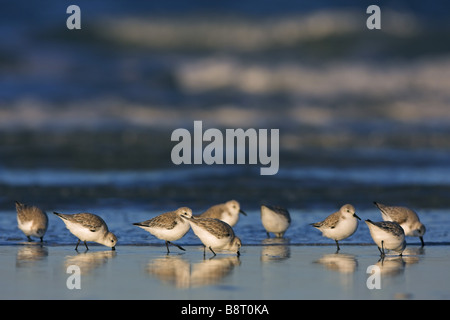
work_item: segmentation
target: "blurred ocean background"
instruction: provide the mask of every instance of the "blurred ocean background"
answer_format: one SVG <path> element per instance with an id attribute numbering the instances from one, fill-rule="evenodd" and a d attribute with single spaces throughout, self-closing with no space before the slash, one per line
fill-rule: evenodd
<path id="1" fill-rule="evenodd" d="M 249 217 L 242 217 L 235 229 L 245 243 L 258 243 L 266 236 L 259 221 L 259 206 L 264 203 L 282 205 L 290 209 L 294 222 L 286 235 L 295 243 L 329 242 L 307 224 L 321 220 L 345 203 L 353 203 L 360 218 L 382 219 L 371 201 L 395 205 L 406 205 L 416 210 L 427 227 L 426 242 L 448 242 L 450 195 L 450 4 L 446 1 L 376 1 L 381 9 L 381 30 L 368 30 L 366 9 L 373 1 L 133 1 L 0 1 L 0 244 L 26 240 L 16 226 L 14 200 L 36 205 L 49 212 L 73 213 L 87 211 L 101 215 L 123 243 L 161 243 L 131 224 L 186 205 L 198 213 L 217 203 L 236 198 Z M 275 176 L 260 176 L 259 165 L 174 165 L 171 160 L 171 132 L 180 127 L 193 132 L 194 120 L 203 120 L 203 128 L 263 128 L 280 130 L 280 170 Z M 47 239 L 50 243 L 73 242 L 62 222 L 51 215 Z M 76 3 L 81 9 L 81 30 L 66 29 L 67 7 Z M 352 242 L 372 242 L 363 222 Z M 197 241 L 192 234 L 184 242 Z"/>

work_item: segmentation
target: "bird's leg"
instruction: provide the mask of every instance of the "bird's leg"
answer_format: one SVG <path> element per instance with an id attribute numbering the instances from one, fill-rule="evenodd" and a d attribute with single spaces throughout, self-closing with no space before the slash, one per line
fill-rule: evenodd
<path id="1" fill-rule="evenodd" d="M 385 256 L 384 245 L 384 240 L 381 241 L 382 249 L 380 251 L 382 256 L 384 257 Z"/>
<path id="2" fill-rule="evenodd" d="M 171 243 L 169 241 L 165 241 L 166 246 L 167 250 L 167 254 L 171 253 L 170 252 L 169 248 L 168 243 Z"/>
<path id="3" fill-rule="evenodd" d="M 81 240 L 79 238 L 78 241 L 76 245 L 75 249 L 77 252 L 78 246 Z"/>
<path id="4" fill-rule="evenodd" d="M 180 250 L 185 251 L 187 251 L 185 249 L 178 245 L 169 241 L 167 241 L 168 243 L 173 245 L 179 248 Z"/>

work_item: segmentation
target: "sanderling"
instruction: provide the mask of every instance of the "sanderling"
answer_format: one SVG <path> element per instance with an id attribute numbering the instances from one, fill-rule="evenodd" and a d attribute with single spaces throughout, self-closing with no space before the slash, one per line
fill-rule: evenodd
<path id="1" fill-rule="evenodd" d="M 370 233 L 380 252 L 382 257 L 386 256 L 385 255 L 385 250 L 392 250 L 397 252 L 401 255 L 406 246 L 405 239 L 405 234 L 403 228 L 396 222 L 389 221 L 373 222 L 368 219 L 365 221 L 369 228 Z"/>
<path id="2" fill-rule="evenodd" d="M 204 218 L 213 218 L 221 220 L 228 224 L 232 227 L 238 222 L 239 218 L 239 213 L 247 215 L 244 211 L 240 209 L 240 205 L 236 200 L 231 200 L 224 203 L 215 205 L 211 207 L 201 214 L 199 217 Z"/>
<path id="3" fill-rule="evenodd" d="M 340 210 L 330 215 L 323 221 L 310 224 L 314 227 L 322 231 L 322 235 L 328 238 L 335 240 L 337 248 L 337 253 L 340 249 L 338 241 L 347 238 L 353 234 L 357 230 L 358 223 L 357 219 L 362 220 L 355 214 L 355 208 L 350 204 L 346 204 L 340 208 Z"/>
<path id="4" fill-rule="evenodd" d="M 200 239 L 204 246 L 204 256 L 206 247 L 208 247 L 213 254 L 216 255 L 215 250 L 220 251 L 224 250 L 227 251 L 236 252 L 239 257 L 240 253 L 241 241 L 235 234 L 231 226 L 227 223 L 218 219 L 213 218 L 187 217 L 182 217 L 188 220 L 192 229 L 198 238 Z"/>
<path id="5" fill-rule="evenodd" d="M 403 229 L 405 233 L 405 236 L 418 237 L 419 236 L 422 246 L 426 245 L 424 243 L 423 237 L 426 231 L 425 227 L 420 221 L 417 213 L 410 209 L 406 207 L 394 206 L 387 206 L 380 203 L 374 202 L 380 211 L 384 221 L 393 221 L 398 223 Z"/>
<path id="6" fill-rule="evenodd" d="M 274 233 L 276 237 L 282 238 L 284 234 L 289 226 L 291 222 L 290 214 L 288 210 L 282 207 L 277 206 L 261 205 L 261 220 L 267 234 L 267 237 L 270 237 L 269 232 Z"/>
<path id="7" fill-rule="evenodd" d="M 189 231 L 190 225 L 187 221 L 183 220 L 182 217 L 186 217 L 188 218 L 192 217 L 192 209 L 185 207 L 181 207 L 174 211 L 164 213 L 153 218 L 145 221 L 133 224 L 147 231 L 159 239 L 164 240 L 167 248 L 167 253 L 170 253 L 168 243 L 176 246 L 181 250 L 185 251 L 185 249 L 178 245 L 171 242 L 177 240 L 181 238 Z"/>
<path id="8" fill-rule="evenodd" d="M 75 248 L 76 251 L 81 240 L 83 241 L 87 250 L 89 249 L 87 245 L 86 241 L 91 241 L 99 243 L 112 248 L 112 250 L 115 250 L 115 246 L 117 242 L 116 236 L 110 232 L 104 220 L 100 217 L 94 214 L 89 213 L 63 214 L 55 212 L 53 213 L 61 218 L 70 232 L 78 238 L 78 241 Z"/>
<path id="9" fill-rule="evenodd" d="M 18 227 L 27 237 L 28 241 L 32 241 L 31 236 L 39 237 L 41 242 L 43 242 L 43 237 L 45 234 L 48 227 L 48 218 L 47 214 L 36 206 L 28 206 L 17 201 L 15 202 L 16 206 Z"/>

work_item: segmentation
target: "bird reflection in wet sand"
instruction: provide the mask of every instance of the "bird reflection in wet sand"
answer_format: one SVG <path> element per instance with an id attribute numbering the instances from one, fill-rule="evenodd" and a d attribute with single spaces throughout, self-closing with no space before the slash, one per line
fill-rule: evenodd
<path id="1" fill-rule="evenodd" d="M 385 256 L 378 260 L 378 261 L 375 265 L 379 267 L 380 268 L 380 272 L 382 275 L 386 275 L 393 276 L 401 274 L 404 270 L 405 268 L 405 264 L 406 264 L 402 256 Z"/>
<path id="2" fill-rule="evenodd" d="M 420 255 L 424 255 L 425 251 L 424 247 L 407 247 L 403 252 L 402 258 L 406 265 L 410 265 L 418 263 L 420 260 Z"/>
<path id="3" fill-rule="evenodd" d="M 277 261 L 281 261 L 290 258 L 290 240 L 285 238 L 267 238 L 262 241 L 261 260 L 263 262 Z"/>
<path id="4" fill-rule="evenodd" d="M 33 245 L 25 245 L 17 251 L 16 260 L 16 267 L 25 267 L 33 265 L 39 261 L 45 259 L 48 255 L 48 249 L 41 245 Z"/>
<path id="5" fill-rule="evenodd" d="M 348 254 L 339 254 L 336 253 L 332 254 L 325 254 L 318 260 L 314 262 L 324 265 L 327 269 L 340 272 L 340 273 L 349 274 L 355 272 L 358 264 L 356 259 L 354 255 Z"/>
<path id="6" fill-rule="evenodd" d="M 190 265 L 188 261 L 178 256 L 172 256 L 166 255 L 166 256 L 154 259 L 153 259 L 147 264 L 146 271 L 148 273 L 155 276 L 164 283 L 167 283 L 179 288 L 185 288 L 189 287 Z"/>
<path id="7" fill-rule="evenodd" d="M 147 266 L 146 271 L 148 274 L 155 276 L 163 282 L 174 286 L 178 288 L 183 288 L 196 287 L 210 285 L 219 283 L 224 278 L 231 273 L 234 267 L 240 265 L 240 261 L 237 256 L 217 257 L 214 259 L 206 260 L 196 263 L 189 263 L 186 259 L 176 256 L 164 256 L 166 257 L 157 258 L 150 261 Z"/>
<path id="8" fill-rule="evenodd" d="M 65 257 L 65 268 L 71 265 L 75 265 L 79 267 L 82 274 L 87 275 L 95 269 L 103 265 L 110 259 L 116 257 L 116 251 L 109 250 L 105 251 L 89 252 L 80 253 L 73 255 Z"/>
<path id="9" fill-rule="evenodd" d="M 227 257 L 218 257 L 214 259 L 207 260 L 203 260 L 200 262 L 192 264 L 191 275 L 191 286 L 201 286 L 215 284 L 221 281 L 225 277 L 230 274 L 234 267 L 240 265 L 240 261 L 239 257 L 235 256 L 229 256 Z"/>

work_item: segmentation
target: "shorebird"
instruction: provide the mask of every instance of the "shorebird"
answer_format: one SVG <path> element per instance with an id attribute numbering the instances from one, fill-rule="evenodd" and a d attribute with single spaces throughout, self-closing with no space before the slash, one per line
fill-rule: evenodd
<path id="1" fill-rule="evenodd" d="M 419 218 L 416 212 L 406 207 L 396 206 L 387 206 L 380 203 L 374 202 L 374 203 L 380 211 L 384 221 L 393 221 L 398 223 L 403 229 L 406 236 L 419 237 L 422 247 L 425 245 L 424 242 L 423 237 L 426 231 L 425 226 L 421 223 Z"/>
<path id="2" fill-rule="evenodd" d="M 277 206 L 261 205 L 261 220 L 267 234 L 267 237 L 271 237 L 269 233 L 274 233 L 276 237 L 282 238 L 287 229 L 290 225 L 291 221 L 290 215 L 288 210 L 282 207 Z"/>
<path id="3" fill-rule="evenodd" d="M 192 229 L 198 238 L 200 239 L 204 246 L 204 256 L 206 247 L 216 256 L 216 251 L 227 251 L 236 252 L 239 257 L 240 253 L 241 241 L 239 237 L 235 236 L 234 232 L 231 226 L 227 223 L 218 219 L 213 218 L 187 217 L 182 217 L 188 220 Z"/>
<path id="4" fill-rule="evenodd" d="M 381 255 L 383 258 L 385 255 L 385 250 L 393 250 L 401 255 L 406 246 L 405 239 L 405 234 L 403 228 L 396 222 L 389 221 L 373 222 L 368 219 L 365 221 L 369 228 L 372 237 L 374 241 L 377 245 Z"/>
<path id="5" fill-rule="evenodd" d="M 340 210 L 330 215 L 323 221 L 311 224 L 314 227 L 321 231 L 323 236 L 335 240 L 337 248 L 337 253 L 340 249 L 338 241 L 342 240 L 349 237 L 356 231 L 358 224 L 357 219 L 362 220 L 355 214 L 355 208 L 350 204 L 346 204 L 340 208 Z"/>
<path id="6" fill-rule="evenodd" d="M 231 200 L 224 203 L 218 204 L 211 207 L 201 214 L 199 217 L 204 218 L 213 218 L 221 220 L 228 224 L 232 227 L 238 222 L 239 218 L 239 213 L 247 215 L 243 210 L 241 210 L 239 202 Z"/>
<path id="7" fill-rule="evenodd" d="M 107 225 L 103 219 L 97 215 L 90 213 L 64 214 L 54 212 L 54 214 L 61 218 L 70 232 L 78 238 L 78 241 L 75 248 L 76 251 L 81 240 L 83 241 L 87 250 L 89 250 L 86 242 L 89 241 L 95 242 L 110 247 L 114 250 L 117 242 L 117 239 L 115 235 L 109 231 Z"/>
<path id="8" fill-rule="evenodd" d="M 167 248 L 167 253 L 170 253 L 169 246 L 167 245 L 171 244 L 177 247 L 181 250 L 185 251 L 185 249 L 170 241 L 175 241 L 183 237 L 189 230 L 190 224 L 181 217 L 192 218 L 192 209 L 185 207 L 181 207 L 174 211 L 164 213 L 153 218 L 142 222 L 134 223 L 133 224 L 147 231 L 159 239 L 164 240 Z"/>
<path id="9" fill-rule="evenodd" d="M 15 202 L 16 206 L 18 227 L 27 237 L 28 241 L 32 241 L 31 236 L 40 238 L 40 241 L 43 242 L 43 237 L 47 231 L 48 225 L 48 217 L 46 213 L 39 208 L 35 206 L 28 206 L 17 201 Z"/>

